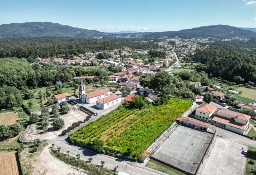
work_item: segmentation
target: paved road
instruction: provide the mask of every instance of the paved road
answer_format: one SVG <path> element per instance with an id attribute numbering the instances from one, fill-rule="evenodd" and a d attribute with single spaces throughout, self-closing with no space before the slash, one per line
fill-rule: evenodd
<path id="1" fill-rule="evenodd" d="M 176 59 L 176 62 L 170 66 L 170 67 L 165 70 L 165 71 L 169 72 L 172 71 L 173 68 L 171 68 L 175 65 L 178 65 L 179 64 L 179 60 L 177 55 L 174 51 L 174 49 L 172 49 L 172 52 Z"/>
<path id="2" fill-rule="evenodd" d="M 54 139 L 48 140 L 49 145 L 50 144 L 54 144 L 56 148 L 57 147 L 61 147 L 61 152 L 67 152 L 68 150 L 70 155 L 75 156 L 80 153 L 80 158 L 83 160 L 88 160 L 89 158 L 93 158 L 93 159 L 92 163 L 96 165 L 100 165 L 102 160 L 106 163 L 103 165 L 109 169 L 114 169 L 117 165 L 118 167 L 118 171 L 127 173 L 131 175 L 165 175 L 165 173 L 162 173 L 152 169 L 145 167 L 144 163 L 131 162 L 123 160 L 118 159 L 113 157 L 102 154 L 97 154 L 92 151 L 88 149 L 68 144 L 68 142 L 66 142 L 66 136 L 62 136 L 64 137 L 59 137 Z"/>
<path id="3" fill-rule="evenodd" d="M 52 135 L 55 137 L 50 137 L 46 140 L 50 145 L 53 144 L 57 147 L 61 147 L 61 152 L 67 152 L 68 150 L 70 155 L 75 156 L 80 153 L 80 158 L 84 160 L 88 160 L 88 158 L 93 158 L 93 159 L 92 163 L 96 165 L 100 165 L 102 160 L 103 161 L 105 162 L 104 166 L 110 169 L 114 169 L 117 165 L 118 167 L 118 171 L 127 173 L 131 175 L 166 175 L 166 174 L 146 167 L 145 164 L 136 162 L 131 162 L 122 160 L 102 154 L 96 154 L 90 150 L 80 147 L 69 144 L 66 140 L 67 140 L 67 134 L 66 136 L 62 136 Z M 74 132 L 81 127 L 91 122 L 96 120 L 102 116 L 110 112 L 119 106 L 117 105 L 112 107 L 107 110 L 98 111 L 97 110 L 98 114 L 97 116 L 92 116 L 89 121 L 76 128 L 72 131 L 70 133 Z"/>

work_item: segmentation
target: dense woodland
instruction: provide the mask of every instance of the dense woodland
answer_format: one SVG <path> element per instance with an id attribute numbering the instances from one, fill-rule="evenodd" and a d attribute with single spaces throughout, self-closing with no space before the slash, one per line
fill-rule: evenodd
<path id="1" fill-rule="evenodd" d="M 56 57 L 60 56 L 68 58 L 72 55 L 85 54 L 83 53 L 89 52 L 111 50 L 116 49 L 120 49 L 124 47 L 128 47 L 136 49 L 156 49 L 160 46 L 154 42 L 148 41 L 143 42 L 136 39 L 110 39 L 102 40 L 104 39 L 99 40 L 95 39 L 90 40 L 73 38 L 55 37 L 39 37 L 37 38 L 0 38 L 0 58 L 9 57 L 27 58 L 46 57 Z"/>
<path id="2" fill-rule="evenodd" d="M 202 50 L 198 50 L 195 55 L 191 56 L 193 60 L 198 61 L 204 64 L 203 66 L 198 66 L 196 70 L 207 72 L 209 75 L 221 78 L 238 84 L 243 83 L 248 83 L 255 86 L 256 80 L 256 54 L 255 45 L 252 43 L 243 43 L 239 46 L 239 42 L 219 42 L 213 44 L 206 49 Z M 254 50 L 253 48 L 254 45 Z"/>

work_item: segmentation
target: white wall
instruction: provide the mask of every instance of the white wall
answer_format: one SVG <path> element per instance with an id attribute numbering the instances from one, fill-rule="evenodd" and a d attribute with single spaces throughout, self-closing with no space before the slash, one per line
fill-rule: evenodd
<path id="1" fill-rule="evenodd" d="M 226 125 L 226 129 L 237 133 L 242 134 L 244 133 L 244 130 L 232 127 L 228 125 Z"/>
<path id="2" fill-rule="evenodd" d="M 197 110 L 196 109 L 195 118 L 200 120 L 207 121 L 209 119 L 210 115 L 209 113 L 205 112 L 201 112 Z"/>
<path id="3" fill-rule="evenodd" d="M 107 97 L 105 95 L 101 95 L 96 97 L 90 98 L 89 99 L 86 95 L 86 103 L 90 103 L 89 104 L 96 102 L 97 100 Z M 109 92 L 105 92 L 109 95 L 112 93 Z"/>
<path id="4" fill-rule="evenodd" d="M 55 97 L 55 101 L 59 103 L 69 101 L 70 99 L 70 97 L 66 97 L 68 98 L 56 99 Z"/>
<path id="5" fill-rule="evenodd" d="M 121 103 L 121 100 L 123 99 L 119 98 L 118 99 L 111 101 L 107 103 L 103 104 L 99 102 L 96 103 L 96 106 L 101 109 L 106 109 L 110 107 L 119 103 Z"/>

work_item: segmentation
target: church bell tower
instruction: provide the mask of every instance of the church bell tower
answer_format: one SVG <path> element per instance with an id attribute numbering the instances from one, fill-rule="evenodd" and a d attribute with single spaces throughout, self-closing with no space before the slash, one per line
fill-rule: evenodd
<path id="1" fill-rule="evenodd" d="M 85 103 L 86 102 L 85 95 L 86 91 L 85 93 L 85 86 L 82 81 L 79 88 L 79 98 L 82 103 Z"/>

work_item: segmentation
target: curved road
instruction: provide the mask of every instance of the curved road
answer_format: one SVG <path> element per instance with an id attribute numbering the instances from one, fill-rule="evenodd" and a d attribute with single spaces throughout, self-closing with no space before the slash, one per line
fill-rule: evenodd
<path id="1" fill-rule="evenodd" d="M 171 68 L 175 65 L 178 65 L 179 64 L 179 60 L 177 55 L 174 51 L 174 49 L 171 50 L 173 51 L 171 51 L 174 56 L 175 56 L 176 60 L 176 62 L 170 66 L 169 65 L 169 69 L 168 67 L 165 71 L 169 72 L 174 68 Z"/>

